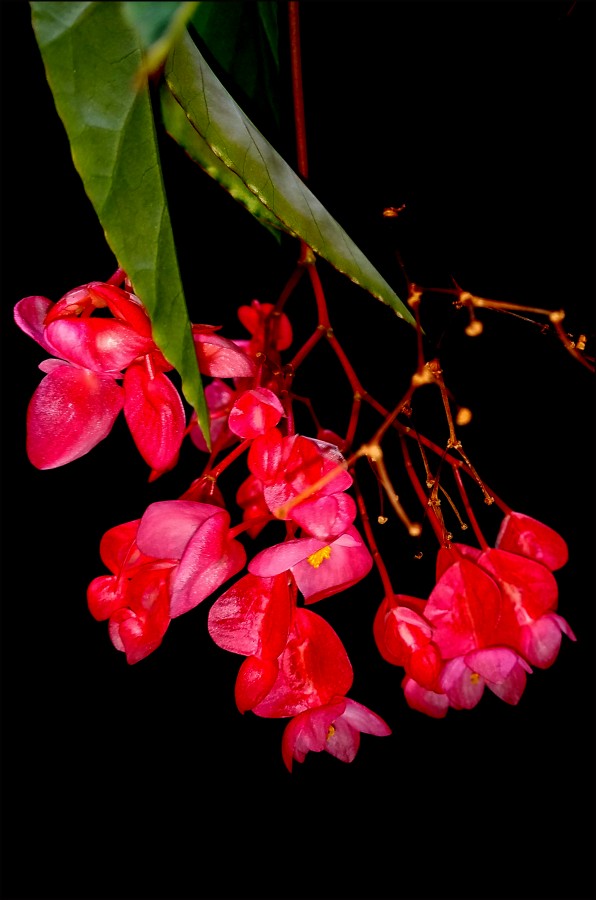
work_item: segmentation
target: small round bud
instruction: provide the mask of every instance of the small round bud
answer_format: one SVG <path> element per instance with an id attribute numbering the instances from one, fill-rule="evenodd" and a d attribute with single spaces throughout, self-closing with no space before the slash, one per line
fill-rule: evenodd
<path id="1" fill-rule="evenodd" d="M 475 319 L 469 323 L 465 330 L 466 335 L 473 337 L 480 335 L 483 331 L 483 324 L 479 320 Z"/>

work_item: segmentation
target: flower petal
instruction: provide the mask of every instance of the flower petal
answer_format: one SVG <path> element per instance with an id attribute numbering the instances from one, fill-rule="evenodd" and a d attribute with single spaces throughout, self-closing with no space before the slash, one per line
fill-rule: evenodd
<path id="1" fill-rule="evenodd" d="M 98 372 L 115 374 L 120 372 L 138 356 L 147 352 L 155 346 L 150 338 L 137 334 L 132 328 L 117 320 L 101 318 L 64 318 L 53 321 L 46 327 L 46 337 L 55 349 L 55 354 L 75 365 Z"/>
<path id="2" fill-rule="evenodd" d="M 553 529 L 539 521 L 518 512 L 512 512 L 503 519 L 495 545 L 499 549 L 516 553 L 535 560 L 546 566 L 553 571 L 565 565 L 568 560 L 568 547 L 563 538 Z"/>
<path id="3" fill-rule="evenodd" d="M 188 500 L 172 500 L 168 501 L 158 501 L 150 505 L 141 518 L 137 535 L 137 543 L 142 553 L 159 558 L 180 559 L 189 541 L 200 526 L 213 515 L 226 513 L 218 507 L 211 504 Z"/>
<path id="4" fill-rule="evenodd" d="M 370 572 L 373 564 L 373 559 L 356 528 L 350 526 L 346 532 L 334 541 L 322 548 L 320 552 L 313 552 L 292 566 L 291 570 L 297 585 L 304 597 L 306 603 L 310 604 L 347 589 L 358 582 Z"/>
<path id="5" fill-rule="evenodd" d="M 444 573 L 430 595 L 425 608 L 425 616 L 431 623 L 434 629 L 433 639 L 439 648 L 444 659 L 460 656 L 477 648 L 490 645 L 501 613 L 501 594 L 494 580 L 476 564 L 464 559 L 449 567 Z"/>
<path id="6" fill-rule="evenodd" d="M 14 319 L 19 328 L 44 348 L 49 354 L 56 355 L 53 347 L 48 341 L 45 332 L 45 317 L 53 305 L 49 299 L 41 296 L 28 296 L 19 301 L 14 308 Z"/>
<path id="7" fill-rule="evenodd" d="M 49 469 L 64 465 L 85 455 L 110 433 L 115 420 L 123 406 L 123 391 L 111 376 L 97 374 L 86 369 L 75 368 L 66 364 L 55 368 L 42 379 L 31 399 L 27 413 L 27 453 L 32 464 L 39 469 Z"/>
<path id="8" fill-rule="evenodd" d="M 125 372 L 123 384 L 125 394 L 124 407 L 124 414 L 134 441 L 142 457 L 151 468 L 159 472 L 166 471 L 176 463 L 185 432 L 186 423 L 184 407 L 177 390 L 166 374 L 159 372 L 152 375 L 143 363 L 132 363 Z"/>
<path id="9" fill-rule="evenodd" d="M 217 645 L 228 651 L 248 656 L 257 654 L 262 657 L 277 658 L 285 648 L 292 616 L 292 603 L 286 574 L 264 578 L 249 573 L 237 581 L 214 602 L 209 612 L 208 621 L 208 632 Z"/>
<path id="10" fill-rule="evenodd" d="M 309 610 L 297 608 L 286 649 L 279 658 L 279 673 L 276 681 L 266 698 L 252 710 L 256 715 L 267 717 L 291 716 L 310 708 L 325 705 L 334 697 L 346 695 L 352 685 L 353 671 L 343 644 L 332 627 L 322 618 Z"/>

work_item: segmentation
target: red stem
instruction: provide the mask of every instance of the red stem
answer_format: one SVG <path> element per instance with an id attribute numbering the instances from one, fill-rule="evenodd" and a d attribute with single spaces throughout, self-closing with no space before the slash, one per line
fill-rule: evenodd
<path id="1" fill-rule="evenodd" d="M 308 166 L 302 77 L 300 37 L 299 6 L 298 0 L 289 0 L 288 6 L 289 16 L 290 51 L 292 87 L 293 93 L 298 172 L 304 179 L 308 179 Z"/>

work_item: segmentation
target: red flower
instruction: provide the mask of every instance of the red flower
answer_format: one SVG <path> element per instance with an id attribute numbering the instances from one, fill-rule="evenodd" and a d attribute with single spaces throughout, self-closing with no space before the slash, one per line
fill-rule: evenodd
<path id="1" fill-rule="evenodd" d="M 275 393 L 265 388 L 257 388 L 245 391 L 238 396 L 230 411 L 228 424 L 231 431 L 238 436 L 244 439 L 250 439 L 258 437 L 277 425 L 284 412 L 282 405 Z"/>
<path id="2" fill-rule="evenodd" d="M 283 313 L 276 313 L 274 305 L 269 303 L 261 303 L 257 300 L 253 300 L 250 306 L 246 305 L 240 306 L 238 310 L 238 318 L 251 335 L 251 339 L 248 343 L 248 353 L 254 357 L 259 352 L 281 351 L 287 349 L 292 343 L 292 329 L 288 317 Z"/>
<path id="3" fill-rule="evenodd" d="M 281 507 L 315 484 L 323 477 L 337 470 L 337 474 L 315 491 L 311 496 L 291 507 L 287 516 L 310 534 L 323 540 L 328 540 L 341 534 L 352 524 L 356 515 L 356 506 L 354 500 L 343 492 L 352 485 L 352 478 L 342 466 L 345 460 L 335 445 L 297 435 L 283 437 L 277 428 L 272 428 L 264 434 L 254 439 L 248 454 L 248 465 L 252 475 L 262 483 L 264 500 L 272 514 L 278 515 Z"/>
<path id="4" fill-rule="evenodd" d="M 552 572 L 567 561 L 567 545 L 556 532 L 539 522 L 519 513 L 512 513 L 503 520 L 497 541 L 500 547 L 483 550 L 456 543 L 440 550 L 437 559 L 437 583 L 426 603 L 416 598 L 393 598 L 384 600 L 375 618 L 374 635 L 381 654 L 391 663 L 405 667 L 406 675 L 402 683 L 408 705 L 435 717 L 445 716 L 449 706 L 459 709 L 473 707 L 478 703 L 486 687 L 506 702 L 516 705 L 521 697 L 532 665 L 545 668 L 553 663 L 558 653 L 563 633 L 575 641 L 575 636 L 565 619 L 555 613 L 559 593 Z M 440 654 L 438 670 L 435 649 Z"/>
<path id="5" fill-rule="evenodd" d="M 90 611 L 97 620 L 109 619 L 109 633 L 114 646 L 125 653 L 129 664 L 135 663 L 146 657 L 160 645 L 170 622 L 168 578 L 175 561 L 148 556 L 140 552 L 136 542 L 139 519 L 112 528 L 104 535 L 100 544 L 100 554 L 103 562 L 113 575 L 96 577 L 88 587 L 87 598 Z"/>
<path id="6" fill-rule="evenodd" d="M 333 697 L 346 695 L 352 685 L 353 673 L 345 648 L 334 630 L 325 620 L 310 610 L 296 608 L 286 647 L 278 659 L 278 673 L 275 682 L 265 698 L 253 708 L 254 714 L 265 717 L 276 717 L 292 716 L 305 710 L 327 704 Z"/>

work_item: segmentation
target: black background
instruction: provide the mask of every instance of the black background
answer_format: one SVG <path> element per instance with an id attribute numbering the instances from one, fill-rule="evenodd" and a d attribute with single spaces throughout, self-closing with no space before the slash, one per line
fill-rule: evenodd
<path id="1" fill-rule="evenodd" d="M 130 668 L 86 609 L 87 582 L 103 571 L 97 548 L 107 528 L 140 515 L 152 500 L 176 498 L 198 472 L 197 454 L 184 452 L 180 469 L 151 484 L 123 423 L 86 457 L 64 468 L 39 473 L 25 459 L 25 405 L 40 379 L 41 349 L 14 326 L 11 309 L 22 296 L 39 293 L 56 300 L 76 284 L 108 277 L 116 266 L 72 163 L 31 30 L 28 3 L 2 3 L 2 411 L 3 894 L 7 898 L 325 898 L 593 898 L 594 889 L 594 378 L 549 334 L 524 319 L 485 312 L 483 336 L 465 338 L 465 319 L 442 295 L 429 295 L 422 306 L 429 348 L 440 351 L 447 385 L 475 417 L 461 437 L 475 467 L 506 503 L 555 527 L 569 543 L 570 563 L 559 573 L 560 611 L 577 634 L 577 644 L 565 639 L 552 669 L 533 672 L 519 706 L 509 707 L 487 692 L 477 709 L 434 721 L 406 707 L 398 671 L 378 658 L 369 628 L 382 594 L 376 574 L 344 596 L 327 599 L 316 607 L 338 630 L 355 668 L 353 697 L 381 714 L 394 729 L 391 738 L 364 737 L 356 760 L 348 766 L 324 754 L 312 754 L 289 775 L 280 758 L 281 722 L 237 713 L 232 694 L 239 659 L 215 647 L 205 630 L 209 602 L 173 623 L 160 650 Z M 403 297 L 406 292 L 398 252 L 410 279 L 426 286 L 460 286 L 493 299 L 566 312 L 565 330 L 594 344 L 594 9 L 592 2 L 422 2 L 307 2 L 302 5 L 304 83 L 310 166 L 309 186 Z M 253 299 L 274 301 L 295 261 L 297 246 L 277 248 L 268 234 L 165 139 L 164 168 L 192 320 L 224 323 L 227 336 L 242 337 L 234 308 Z M 366 387 L 389 406 L 401 397 L 415 362 L 414 333 L 381 304 L 321 262 L 333 323 Z M 432 586 L 432 537 L 420 562 L 401 525 L 391 518 L 379 537 L 398 591 L 426 595 Z M 344 383 L 331 355 L 323 352 L 299 384 L 320 406 L 330 427 L 345 428 Z M 420 391 L 421 428 L 441 443 L 447 436 L 438 401 Z M 301 326 L 307 335 L 315 320 L 309 293 L 301 288 L 288 311 L 309 308 Z M 374 519 L 378 497 L 364 467 L 362 481 Z M 277 144 L 292 159 L 290 118 Z M 396 460 L 395 484 L 418 517 Z M 471 490 L 492 538 L 496 520 Z M 406 206 L 396 220 L 382 219 L 383 206 Z"/>

